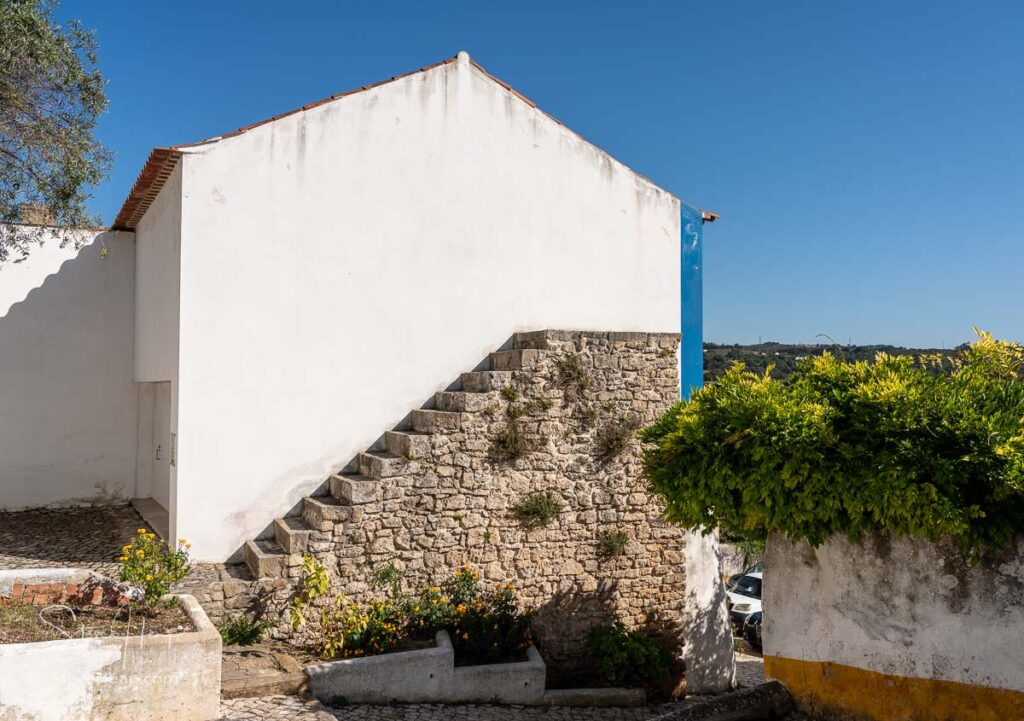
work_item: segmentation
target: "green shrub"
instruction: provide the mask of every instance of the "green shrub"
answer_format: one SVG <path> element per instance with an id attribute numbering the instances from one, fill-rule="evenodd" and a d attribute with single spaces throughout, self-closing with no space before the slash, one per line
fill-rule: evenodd
<path id="1" fill-rule="evenodd" d="M 399 577 L 389 573 L 382 575 L 390 566 L 374 575 L 387 594 L 367 604 L 354 603 L 330 590 L 329 583 L 325 583 L 323 594 L 315 571 L 308 574 L 312 582 L 300 582 L 297 594 L 311 599 L 322 598 L 319 617 L 309 630 L 312 650 L 324 659 L 353 658 L 390 652 L 409 639 L 432 640 L 439 630 L 447 630 L 452 639 L 457 663 L 464 664 L 499 662 L 520 659 L 530 642 L 530 625 L 533 613 L 519 609 L 513 584 L 505 584 L 488 590 L 480 584 L 478 571 L 467 565 L 441 586 L 431 586 L 417 593 L 401 594 L 396 584 Z"/>
<path id="2" fill-rule="evenodd" d="M 552 491 L 532 492 L 511 507 L 510 512 L 511 516 L 527 528 L 538 528 L 546 525 L 561 513 L 563 505 L 558 496 Z"/>
<path id="3" fill-rule="evenodd" d="M 224 645 L 252 645 L 260 642 L 266 632 L 274 625 L 270 622 L 265 620 L 256 621 L 256 619 L 243 614 L 232 617 L 223 623 L 219 629 Z"/>
<path id="4" fill-rule="evenodd" d="M 621 623 L 593 627 L 588 635 L 587 644 L 597 681 L 604 686 L 646 687 L 650 688 L 659 686 L 668 680 L 672 658 L 670 653 L 659 645 L 656 641 L 640 631 L 627 631 Z"/>
<path id="5" fill-rule="evenodd" d="M 391 598 L 379 599 L 365 605 L 351 603 L 343 595 L 331 598 L 332 603 L 321 610 L 320 620 L 315 649 L 320 656 L 327 659 L 356 657 L 386 653 L 393 650 L 402 638 L 407 621 L 404 608 L 398 600 Z"/>
<path id="6" fill-rule="evenodd" d="M 604 531 L 598 534 L 598 552 L 600 556 L 607 558 L 612 558 L 624 555 L 626 551 L 630 538 L 628 534 L 624 531 Z"/>
<path id="7" fill-rule="evenodd" d="M 845 533 L 853 540 L 865 532 L 891 532 L 933 539 L 950 536 L 975 555 L 987 547 L 1000 547 L 1024 527 L 1024 347 L 979 333 L 979 340 L 948 358 L 915 359 L 878 354 L 874 362 L 845 362 L 828 353 L 805 360 L 785 382 L 745 371 L 741 364 L 734 365 L 717 383 L 697 391 L 689 402 L 678 404 L 641 435 L 651 446 L 644 452 L 645 471 L 654 491 L 665 501 L 667 520 L 691 529 L 722 527 L 748 539 L 759 539 L 774 531 L 794 540 L 804 539 L 817 546 L 833 533 Z"/>

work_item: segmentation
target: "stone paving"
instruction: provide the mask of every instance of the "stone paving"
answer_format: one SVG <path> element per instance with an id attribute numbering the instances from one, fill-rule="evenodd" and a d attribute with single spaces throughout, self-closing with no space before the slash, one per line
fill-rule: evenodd
<path id="1" fill-rule="evenodd" d="M 269 721 L 279 719 L 292 719 L 300 721 L 447 721 L 452 718 L 461 721 L 645 721 L 696 703 L 696 699 L 631 708 L 584 708 L 507 706 L 475 704 L 455 705 L 441 705 L 419 704 L 383 706 L 355 705 L 329 709 L 315 701 L 291 696 L 272 696 L 259 698 L 240 699 L 222 702 L 221 709 L 222 719 L 234 721 Z"/>
<path id="2" fill-rule="evenodd" d="M 138 528 L 150 528 L 130 505 L 59 510 L 36 510 L 10 513 L 0 512 L 0 569 L 13 569 L 35 567 L 80 567 L 108 575 L 116 574 L 119 549 L 134 536 Z"/>
<path id="3" fill-rule="evenodd" d="M 752 687 L 765 683 L 764 662 L 760 653 L 749 649 L 742 651 L 737 651 L 735 655 L 736 671 L 736 682 L 738 687 Z"/>

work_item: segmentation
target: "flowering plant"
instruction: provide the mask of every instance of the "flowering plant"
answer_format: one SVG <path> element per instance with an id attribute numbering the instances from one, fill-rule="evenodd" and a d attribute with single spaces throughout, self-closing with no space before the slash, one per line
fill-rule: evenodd
<path id="1" fill-rule="evenodd" d="M 139 528 L 136 535 L 121 549 L 119 579 L 129 584 L 140 591 L 146 604 L 153 604 L 168 593 L 172 585 L 186 576 L 189 571 L 189 544 L 182 538 L 173 549 L 151 532 L 144 528 Z"/>
<path id="2" fill-rule="evenodd" d="M 481 586 L 478 572 L 467 564 L 442 588 L 431 586 L 411 603 L 409 627 L 411 634 L 430 637 L 440 629 L 448 630 L 453 643 L 458 664 L 494 663 L 521 657 L 530 643 L 530 626 L 533 616 L 531 612 L 521 610 L 516 599 L 514 584 L 510 583 L 487 589 Z"/>

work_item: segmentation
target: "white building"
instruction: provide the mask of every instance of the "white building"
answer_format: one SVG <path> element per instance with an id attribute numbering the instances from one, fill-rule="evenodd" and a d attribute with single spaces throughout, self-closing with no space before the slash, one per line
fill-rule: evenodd
<path id="1" fill-rule="evenodd" d="M 169 512 L 169 537 L 188 537 L 197 560 L 224 561 L 408 414 L 518 331 L 546 328 L 678 332 L 680 325 L 680 201 L 590 144 L 462 54 L 437 65 L 343 94 L 200 143 L 154 149 L 113 225 L 80 252 L 43 245 L 25 263 L 0 266 L 0 509 L 108 503 L 119 499 L 150 498 Z"/>

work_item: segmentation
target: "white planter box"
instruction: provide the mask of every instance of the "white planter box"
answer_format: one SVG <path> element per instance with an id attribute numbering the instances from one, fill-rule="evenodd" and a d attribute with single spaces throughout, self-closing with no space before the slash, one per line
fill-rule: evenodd
<path id="1" fill-rule="evenodd" d="M 196 631 L 174 634 L 74 639 L 34 643 L 0 644 L 0 719 L 31 719 L 37 721 L 205 721 L 218 717 L 221 671 L 221 637 L 195 599 L 190 595 L 177 596 Z M 16 571 L 0 571 L 0 598 L 10 595 L 15 584 L 70 584 L 83 582 L 91 573 L 75 569 L 37 569 Z"/>
<path id="2" fill-rule="evenodd" d="M 494 702 L 508 704 L 540 705 L 544 703 L 546 667 L 538 651 L 531 645 L 527 650 L 527 661 L 455 668 L 451 639 L 446 631 L 439 631 L 436 637 L 437 647 L 420 650 L 329 662 L 307 667 L 311 691 L 320 700 L 328 703 L 343 698 L 350 703 L 425 703 Z"/>

